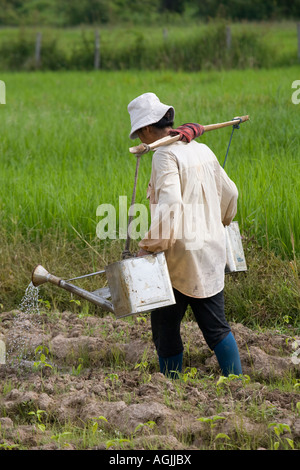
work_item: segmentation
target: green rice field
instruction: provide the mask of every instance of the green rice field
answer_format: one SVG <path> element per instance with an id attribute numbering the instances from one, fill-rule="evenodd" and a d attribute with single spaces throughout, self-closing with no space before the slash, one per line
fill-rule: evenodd
<path id="1" fill-rule="evenodd" d="M 237 219 L 243 231 L 255 237 L 261 245 L 266 246 L 281 255 L 288 256 L 299 253 L 299 143 L 299 115 L 300 105 L 292 104 L 292 82 L 299 78 L 299 67 L 265 70 L 227 71 L 209 71 L 196 73 L 148 72 L 61 72 L 3 73 L 0 78 L 6 83 L 6 105 L 1 106 L 0 216 L 2 228 L 9 234 L 22 233 L 26 239 L 34 241 L 54 230 L 72 238 L 75 229 L 86 239 L 93 239 L 96 234 L 97 217 L 96 210 L 99 204 L 110 203 L 118 209 L 119 197 L 126 195 L 130 204 L 134 178 L 135 158 L 127 149 L 134 144 L 128 137 L 130 127 L 127 103 L 139 94 L 148 91 L 154 91 L 163 102 L 174 105 L 176 111 L 175 126 L 189 121 L 206 124 L 230 120 L 235 116 L 249 114 L 251 119 L 235 131 L 225 169 L 238 186 L 239 198 Z M 231 127 L 208 133 L 201 138 L 215 153 L 222 164 L 224 159 L 230 135 Z M 151 154 L 143 156 L 139 177 L 136 203 L 146 203 L 146 186 L 151 172 Z"/>

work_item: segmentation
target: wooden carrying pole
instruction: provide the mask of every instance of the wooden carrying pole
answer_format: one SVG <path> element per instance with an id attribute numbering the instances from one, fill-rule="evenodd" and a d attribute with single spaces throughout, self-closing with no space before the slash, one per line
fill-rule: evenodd
<path id="1" fill-rule="evenodd" d="M 180 136 L 179 134 L 174 136 L 168 136 L 158 140 L 150 144 L 141 143 L 140 145 L 133 147 L 129 148 L 130 153 L 136 154 L 140 155 L 156 149 L 161 146 L 168 145 L 175 142 L 179 140 Z M 238 124 L 249 120 L 249 116 L 245 115 L 226 122 L 213 124 L 203 126 L 205 132 L 225 127 Z"/>

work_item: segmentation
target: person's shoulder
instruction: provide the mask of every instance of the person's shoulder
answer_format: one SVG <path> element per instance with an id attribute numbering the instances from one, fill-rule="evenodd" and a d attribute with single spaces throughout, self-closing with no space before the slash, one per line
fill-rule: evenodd
<path id="1" fill-rule="evenodd" d="M 163 158 L 172 158 L 172 149 L 176 143 L 172 143 L 174 144 L 164 145 L 159 147 L 154 151 L 153 156 L 153 160 L 155 160 Z"/>
<path id="2" fill-rule="evenodd" d="M 193 144 L 193 150 L 197 151 L 202 155 L 209 159 L 218 161 L 217 160 L 217 158 L 215 154 L 211 148 L 206 144 L 201 142 L 192 141 L 189 145 Z"/>
<path id="3" fill-rule="evenodd" d="M 165 169 L 176 164 L 176 153 L 173 152 L 174 148 L 173 148 L 175 144 L 171 144 L 169 145 L 165 145 L 157 148 L 153 154 L 152 161 L 152 166 L 156 168 Z"/>
<path id="4" fill-rule="evenodd" d="M 215 156 L 212 150 L 206 144 L 201 142 L 197 142 L 196 140 L 192 140 L 192 141 L 188 143 L 179 141 L 174 143 L 169 146 L 169 151 L 175 155 L 192 153 L 204 154 L 211 157 Z"/>
<path id="5" fill-rule="evenodd" d="M 188 145 L 191 147 L 192 147 L 201 151 L 211 152 L 211 151 L 210 147 L 206 144 L 202 142 L 197 142 L 196 140 L 192 140 Z"/>

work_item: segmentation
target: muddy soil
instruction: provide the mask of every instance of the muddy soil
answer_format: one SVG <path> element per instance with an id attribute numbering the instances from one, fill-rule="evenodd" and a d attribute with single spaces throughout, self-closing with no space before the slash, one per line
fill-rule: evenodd
<path id="1" fill-rule="evenodd" d="M 253 331 L 240 324 L 231 325 L 239 347 L 244 375 L 243 379 L 234 377 L 220 380 L 220 371 L 214 355 L 207 346 L 194 321 L 182 323 L 182 335 L 185 345 L 184 367 L 181 379 L 176 381 L 169 380 L 159 372 L 156 354 L 152 342 L 149 316 L 118 319 L 109 314 L 103 317 L 79 315 L 68 312 L 54 312 L 46 311 L 28 314 L 16 310 L 0 314 L 0 338 L 6 342 L 6 363 L 0 366 L 0 448 L 35 449 L 165 449 L 181 450 L 220 449 L 271 449 L 277 445 L 283 449 L 299 448 L 300 430 L 299 364 L 297 347 L 300 343 L 300 337 L 284 335 L 278 331 L 262 332 Z M 77 430 L 77 439 L 70 433 L 72 427 Z M 89 440 L 82 438 L 89 433 Z"/>

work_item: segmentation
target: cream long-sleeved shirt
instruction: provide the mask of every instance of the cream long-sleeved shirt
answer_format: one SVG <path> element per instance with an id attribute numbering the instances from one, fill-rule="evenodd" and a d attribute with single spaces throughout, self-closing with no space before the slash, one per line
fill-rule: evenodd
<path id="1" fill-rule="evenodd" d="M 149 230 L 139 244 L 142 249 L 152 252 L 165 252 L 167 263 L 172 285 L 176 289 L 189 296 L 199 298 L 210 297 L 221 291 L 224 286 L 224 274 L 226 259 L 225 234 L 225 225 L 229 225 L 236 214 L 238 193 L 236 186 L 220 165 L 215 155 L 206 145 L 193 141 L 189 143 L 179 142 L 158 148 L 153 155 L 152 164 L 152 171 L 147 193 L 150 202 L 151 222 Z"/>

